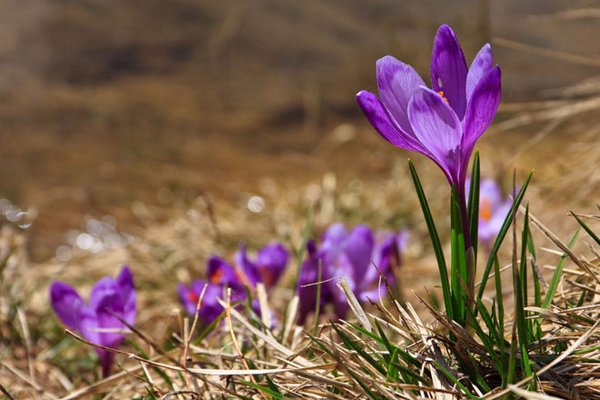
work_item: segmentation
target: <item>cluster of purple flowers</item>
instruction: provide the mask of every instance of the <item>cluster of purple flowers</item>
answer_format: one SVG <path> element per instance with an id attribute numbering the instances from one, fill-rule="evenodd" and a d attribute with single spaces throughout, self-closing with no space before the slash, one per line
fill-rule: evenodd
<path id="1" fill-rule="evenodd" d="M 308 256 L 302 267 L 298 287 L 300 302 L 300 324 L 317 304 L 316 291 L 319 263 L 322 267 L 321 305 L 332 304 L 337 317 L 344 318 L 348 307 L 342 292 L 335 285 L 339 277 L 345 277 L 361 302 L 380 299 L 384 292 L 379 282 L 380 273 L 391 285 L 395 280 L 393 267 L 399 263 L 400 253 L 405 245 L 406 233 L 395 234 L 387 233 L 376 235 L 367 227 L 361 224 L 348 233 L 342 224 L 334 224 L 326 231 L 318 248 L 312 240 L 307 244 Z M 51 306 L 63 324 L 91 342 L 106 347 L 115 348 L 122 344 L 128 331 L 127 325 L 134 325 L 136 313 L 136 293 L 132 275 L 128 267 L 123 267 L 117 279 L 105 276 L 93 286 L 88 304 L 84 301 L 74 288 L 57 280 L 50 287 Z M 197 308 L 202 322 L 207 325 L 215 321 L 224 310 L 219 300 L 226 298 L 226 290 L 230 289 L 232 303 L 246 300 L 248 289 L 252 290 L 261 282 L 268 291 L 278 283 L 288 264 L 289 255 L 284 246 L 277 242 L 262 247 L 253 258 L 249 256 L 244 245 L 237 251 L 233 265 L 219 257 L 213 256 L 207 261 L 206 280 L 195 280 L 188 286 L 179 283 L 178 289 L 179 297 L 187 313 L 194 316 Z M 115 354 L 96 347 L 104 377 L 109 375 Z M 258 312 L 258 304 L 255 300 L 252 307 Z"/>
<path id="2" fill-rule="evenodd" d="M 197 306 L 202 296 L 199 312 L 199 316 L 203 323 L 210 324 L 222 313 L 223 309 L 218 299 L 225 299 L 225 289 L 231 289 L 231 301 L 238 302 L 244 300 L 246 296 L 246 287 L 254 288 L 259 282 L 264 284 L 267 291 L 276 285 L 286 268 L 289 256 L 283 245 L 274 243 L 261 248 L 258 252 L 254 260 L 250 259 L 244 246 L 239 249 L 235 257 L 235 264 L 231 265 L 224 259 L 214 256 L 207 261 L 207 280 L 194 280 L 189 287 L 181 283 L 178 287 L 179 297 L 188 314 L 195 315 Z M 252 305 L 257 309 L 257 304 Z"/>
<path id="3" fill-rule="evenodd" d="M 349 231 L 341 224 L 334 224 L 326 230 L 318 247 L 312 240 L 307 245 L 308 256 L 301 268 L 297 289 L 300 299 L 299 322 L 303 324 L 308 314 L 315 310 L 319 300 L 321 309 L 327 304 L 332 304 L 336 317 L 344 318 L 348 309 L 348 304 L 343 292 L 336 286 L 339 278 L 344 277 L 360 302 L 377 301 L 384 296 L 386 289 L 380 278 L 385 278 L 391 286 L 395 284 L 394 267 L 400 263 L 400 256 L 406 246 L 407 232 L 374 234 L 366 225 L 360 225 Z M 317 300 L 318 286 L 320 285 L 320 298 Z"/>

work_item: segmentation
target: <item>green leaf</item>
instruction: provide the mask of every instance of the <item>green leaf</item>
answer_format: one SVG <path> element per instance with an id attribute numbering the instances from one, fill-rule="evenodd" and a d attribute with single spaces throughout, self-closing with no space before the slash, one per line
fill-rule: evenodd
<path id="1" fill-rule="evenodd" d="M 543 308 L 548 308 L 551 304 L 561 279 L 563 269 L 567 258 L 567 254 L 563 254 L 560 258 L 555 271 L 553 275 L 544 299 Z M 581 228 L 578 228 L 568 244 L 568 248 L 572 249 L 576 242 L 580 232 Z"/>

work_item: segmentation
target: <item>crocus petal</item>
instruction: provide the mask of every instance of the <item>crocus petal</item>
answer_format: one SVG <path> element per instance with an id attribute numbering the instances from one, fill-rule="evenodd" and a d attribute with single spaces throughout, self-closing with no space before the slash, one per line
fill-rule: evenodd
<path id="1" fill-rule="evenodd" d="M 343 319 L 345 318 L 349 308 L 348 301 L 345 295 L 339 287 L 335 287 L 336 294 L 333 300 L 334 308 L 334 312 L 337 319 Z"/>
<path id="2" fill-rule="evenodd" d="M 256 262 L 258 266 L 261 281 L 265 284 L 267 289 L 273 287 L 279 280 L 287 265 L 289 256 L 287 251 L 284 246 L 278 243 L 272 243 L 260 249 L 258 253 Z"/>
<path id="3" fill-rule="evenodd" d="M 359 225 L 352 230 L 344 244 L 343 249 L 349 260 L 354 270 L 354 276 L 357 281 L 360 282 L 365 273 L 371 266 L 371 260 L 374 244 L 374 237 L 372 232 L 366 225 Z"/>
<path id="4" fill-rule="evenodd" d="M 429 149 L 432 158 L 446 174 L 451 184 L 458 179 L 458 173 L 460 166 L 460 148 L 462 133 L 461 123 L 456 114 L 440 95 L 427 88 L 422 87 L 415 94 L 409 104 L 409 119 L 416 135 L 423 145 Z"/>
<path id="5" fill-rule="evenodd" d="M 411 66 L 404 63 L 391 56 L 385 56 L 377 61 L 376 68 L 377 82 L 381 101 L 404 133 L 412 133 L 412 128 L 408 119 L 407 110 L 410 99 L 415 91 L 421 86 L 425 85 L 422 79 L 418 74 Z"/>
<path id="6" fill-rule="evenodd" d="M 496 113 L 500 102 L 501 94 L 501 74 L 500 69 L 497 65 L 485 75 L 474 89 L 468 105 L 463 122 L 464 137 L 463 138 L 463 151 L 466 152 L 465 157 L 469 157 L 475 144 L 494 119 Z"/>
<path id="7" fill-rule="evenodd" d="M 346 253 L 339 253 L 337 258 L 330 264 L 324 264 L 322 267 L 323 271 L 322 275 L 324 280 L 331 280 L 331 282 L 335 284 L 339 279 L 343 277 L 348 283 L 351 289 L 354 290 L 356 287 L 356 282 L 355 269 Z"/>
<path id="8" fill-rule="evenodd" d="M 435 92 L 443 92 L 443 96 L 447 99 L 450 105 L 461 120 L 465 112 L 466 104 L 466 90 L 467 66 L 465 58 L 457 38 L 455 34 L 448 25 L 441 25 L 438 30 L 434 42 L 431 60 L 431 77 L 432 87 Z"/>
<path id="9" fill-rule="evenodd" d="M 319 250 L 319 254 L 322 259 L 321 261 L 324 266 L 332 264 L 342 250 L 342 247 L 348 235 L 345 226 L 341 223 L 332 224 L 322 235 L 322 242 Z"/>
<path id="10" fill-rule="evenodd" d="M 505 219 L 509 212 L 512 205 L 512 201 L 508 200 L 495 209 L 493 215 L 489 221 L 484 221 L 480 219 L 478 229 L 478 235 L 480 240 L 485 243 L 486 242 L 491 244 L 491 241 L 495 239 L 496 236 L 500 230 Z"/>
<path id="11" fill-rule="evenodd" d="M 68 328 L 79 331 L 79 327 L 82 307 L 85 307 L 84 302 L 75 289 L 64 283 L 57 281 L 52 284 L 50 290 L 50 299 L 52 307 L 58 317 Z"/>
<path id="12" fill-rule="evenodd" d="M 87 340 L 95 344 L 106 345 L 101 338 L 101 327 L 96 313 L 92 310 L 86 307 L 83 310 L 81 314 L 80 329 L 80 334 Z M 98 348 L 94 348 L 94 349 L 98 355 L 103 377 L 109 376 L 111 371 L 114 360 L 114 354 L 106 350 Z"/>
<path id="13" fill-rule="evenodd" d="M 246 248 L 243 244 L 238 250 L 235 255 L 235 260 L 236 264 L 242 271 L 244 275 L 248 282 L 247 283 L 253 287 L 256 287 L 257 283 L 261 280 L 258 265 L 254 262 L 249 259 L 247 253 Z"/>
<path id="14" fill-rule="evenodd" d="M 385 234 L 377 242 L 373 250 L 372 263 L 361 281 L 360 287 L 363 291 L 369 289 L 377 285 L 381 274 L 387 277 L 392 266 L 392 262 L 399 250 L 397 247 L 397 234 Z M 391 284 L 394 282 L 388 282 Z"/>
<path id="15" fill-rule="evenodd" d="M 96 312 L 88 307 L 83 307 L 80 316 L 80 324 L 79 333 L 87 340 L 93 343 L 103 345 L 100 336 L 100 328 L 99 323 Z"/>
<path id="16" fill-rule="evenodd" d="M 370 290 L 359 293 L 358 299 L 360 302 L 368 304 L 370 302 L 378 302 L 385 297 L 386 293 L 386 286 L 382 281 L 381 285 L 378 285 L 374 288 Z"/>
<path id="17" fill-rule="evenodd" d="M 482 47 L 472 62 L 467 74 L 466 89 L 467 104 L 474 90 L 481 80 L 493 67 L 491 45 L 488 43 Z"/>
<path id="18" fill-rule="evenodd" d="M 199 316 L 203 323 L 207 325 L 211 323 L 220 315 L 223 310 L 222 306 L 219 304 L 218 299 L 223 297 L 224 286 L 220 285 L 214 285 L 202 280 L 194 280 L 190 288 L 180 283 L 178 286 L 179 297 L 188 315 L 195 316 L 197 305 L 204 290 L 204 294 L 199 312 Z"/>
<path id="19" fill-rule="evenodd" d="M 187 314 L 191 316 L 195 315 L 196 306 L 199 299 L 199 294 L 195 293 L 192 289 L 181 283 L 177 287 L 179 298 Z"/>
<path id="20" fill-rule="evenodd" d="M 297 284 L 297 292 L 299 297 L 298 324 L 304 324 L 307 316 L 315 310 L 317 302 L 317 285 L 315 284 L 318 280 L 318 259 L 310 257 L 302 263 Z M 322 290 L 321 293 L 320 301 L 322 305 L 324 297 Z"/>
<path id="21" fill-rule="evenodd" d="M 482 179 L 480 183 L 480 213 L 481 211 L 482 202 L 487 201 L 489 206 L 491 210 L 495 210 L 502 202 L 502 197 L 501 188 L 495 180 L 487 178 L 489 179 Z"/>
<path id="22" fill-rule="evenodd" d="M 112 277 L 107 276 L 100 279 L 93 287 L 90 296 L 89 302 L 89 306 L 92 310 L 96 310 L 101 303 L 103 302 L 105 297 L 110 296 L 116 296 L 119 292 L 118 287 L 115 281 Z M 121 307 L 122 307 L 120 300 L 117 300 Z"/>
<path id="23" fill-rule="evenodd" d="M 403 132 L 398 128 L 396 123 L 384 108 L 383 104 L 375 94 L 365 91 L 361 91 L 356 96 L 358 104 L 371 124 L 383 139 L 395 146 L 406 150 L 422 152 L 423 147 L 418 144 L 416 140 L 409 135 Z"/>
<path id="24" fill-rule="evenodd" d="M 228 263 L 224 260 L 213 255 L 208 262 L 208 269 L 207 273 L 208 279 L 211 284 L 222 284 L 227 285 L 235 289 L 243 287 L 242 279 L 239 273 Z"/>
<path id="25" fill-rule="evenodd" d="M 199 313 L 200 317 L 204 324 L 210 324 L 222 313 L 224 309 L 220 304 L 218 300 L 225 298 L 224 293 L 224 287 L 220 285 L 209 284 L 206 289 Z M 232 302 L 236 300 L 232 298 Z"/>
<path id="26" fill-rule="evenodd" d="M 119 319 L 124 319 L 124 316 L 119 293 L 113 293 L 115 294 L 105 296 L 99 304 L 96 310 L 96 316 L 100 330 L 100 344 L 110 347 L 117 347 L 123 342 L 127 328 Z"/>
<path id="27" fill-rule="evenodd" d="M 132 325 L 135 323 L 136 309 L 136 292 L 132 274 L 130 270 L 127 266 L 124 266 L 116 280 L 117 285 L 123 306 L 123 317 L 127 323 Z"/>
<path id="28" fill-rule="evenodd" d="M 340 246 L 346 238 L 348 234 L 345 227 L 343 223 L 335 223 L 330 226 L 322 235 L 322 241 L 334 246 Z"/>

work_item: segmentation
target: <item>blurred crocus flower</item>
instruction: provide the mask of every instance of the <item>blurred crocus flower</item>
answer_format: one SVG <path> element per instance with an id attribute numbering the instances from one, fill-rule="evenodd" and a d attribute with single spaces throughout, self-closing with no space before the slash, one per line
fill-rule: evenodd
<path id="1" fill-rule="evenodd" d="M 320 291 L 320 305 L 332 304 L 336 318 L 341 318 L 345 317 L 348 307 L 344 294 L 337 286 L 339 278 L 344 277 L 360 302 L 377 301 L 385 295 L 385 285 L 379 283 L 382 275 L 392 286 L 395 282 L 394 267 L 400 263 L 399 256 L 406 246 L 407 232 L 374 234 L 367 226 L 360 225 L 348 232 L 343 224 L 334 224 L 327 229 L 318 248 L 314 242 L 310 241 L 307 246 L 307 258 L 303 264 L 300 272 L 298 284 L 298 292 L 300 300 L 299 322 L 303 323 L 309 313 L 315 310 L 317 302 L 317 286 L 319 282 L 319 265 L 321 270 Z"/>
<path id="2" fill-rule="evenodd" d="M 431 59 L 431 89 L 427 87 L 422 79 L 412 67 L 391 56 L 385 56 L 377 61 L 376 71 L 379 96 L 363 90 L 357 94 L 357 101 L 369 121 L 384 139 L 397 147 L 423 154 L 433 160 L 443 171 L 451 185 L 457 185 L 459 192 L 464 186 L 468 163 L 476 142 L 491 123 L 496 113 L 501 98 L 501 75 L 499 67 L 493 65 L 490 44 L 483 45 L 468 69 L 461 47 L 453 30 L 447 25 L 441 25 L 438 30 L 434 42 Z"/>
<path id="3" fill-rule="evenodd" d="M 493 179 L 482 179 L 480 183 L 480 190 L 478 236 L 480 241 L 489 247 L 499 232 L 504 221 L 512 205 L 512 200 L 503 198 L 500 187 Z M 467 182 L 467 192 L 469 189 L 469 182 Z"/>
<path id="4" fill-rule="evenodd" d="M 89 302 L 85 302 L 74 288 L 60 281 L 55 281 L 50 288 L 50 298 L 52 307 L 62 323 L 72 330 L 78 333 L 90 342 L 107 347 L 116 348 L 124 341 L 127 328 L 118 318 L 122 319 L 130 325 L 134 325 L 136 314 L 136 293 L 132 275 L 129 268 L 124 266 L 116 280 L 111 277 L 105 277 L 99 280 L 93 287 L 89 298 Z M 114 359 L 114 354 L 103 349 L 95 348 L 100 360 L 103 377 L 109 376 Z"/>
<path id="5" fill-rule="evenodd" d="M 255 287 L 258 282 L 264 283 L 267 289 L 272 288 L 279 280 L 286 268 L 289 256 L 287 251 L 284 246 L 278 243 L 273 243 L 260 248 L 254 261 L 248 257 L 245 246 L 241 246 L 236 255 L 236 262 L 247 279 L 249 284 Z"/>
<path id="6" fill-rule="evenodd" d="M 226 289 L 231 288 L 231 301 L 236 302 L 244 300 L 246 296 L 245 286 L 253 288 L 261 281 L 268 290 L 277 283 L 285 269 L 289 258 L 287 251 L 281 244 L 274 243 L 261 248 L 254 260 L 248 257 L 245 247 L 241 246 L 236 255 L 236 264 L 233 266 L 226 261 L 218 257 L 211 257 L 208 262 L 207 269 L 207 280 L 194 280 L 190 287 L 180 283 L 178 287 L 179 296 L 188 314 L 195 315 L 197 305 L 205 285 L 206 289 L 199 311 L 199 316 L 204 324 L 210 324 L 223 312 L 223 308 L 219 303 L 218 299 L 224 299 Z"/>

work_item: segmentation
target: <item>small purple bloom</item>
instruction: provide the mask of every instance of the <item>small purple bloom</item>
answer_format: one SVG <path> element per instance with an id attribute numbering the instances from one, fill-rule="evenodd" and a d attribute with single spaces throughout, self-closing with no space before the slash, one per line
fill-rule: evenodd
<path id="1" fill-rule="evenodd" d="M 111 277 L 104 277 L 97 282 L 92 289 L 88 304 L 84 301 L 74 288 L 57 280 L 50 286 L 50 298 L 52 307 L 62 323 L 72 330 L 77 332 L 90 342 L 112 348 L 116 348 L 124 341 L 127 328 L 115 315 L 125 321 L 130 325 L 134 325 L 136 313 L 136 293 L 132 275 L 129 268 L 124 266 L 116 280 Z M 102 349 L 95 348 L 100 360 L 103 377 L 109 376 L 115 354 Z"/>
<path id="2" fill-rule="evenodd" d="M 199 280 L 194 280 L 190 287 L 179 283 L 178 290 L 180 299 L 187 313 L 193 317 L 204 286 L 207 286 L 199 311 L 200 319 L 206 324 L 210 324 L 223 312 L 223 308 L 219 303 L 218 299 L 223 299 L 227 288 L 231 289 L 231 300 L 235 302 L 243 301 L 246 297 L 245 286 L 253 288 L 260 282 L 264 283 L 268 290 L 277 283 L 285 269 L 289 257 L 287 252 L 281 244 L 269 244 L 259 250 L 255 260 L 250 260 L 243 245 L 236 254 L 236 265 L 232 266 L 226 261 L 218 257 L 211 257 L 207 264 L 207 281 Z"/>
<path id="3" fill-rule="evenodd" d="M 499 67 L 493 65 L 491 48 L 489 44 L 484 45 L 468 68 L 461 47 L 453 30 L 447 25 L 441 25 L 438 30 L 434 42 L 431 59 L 431 89 L 427 87 L 422 79 L 412 67 L 391 56 L 385 56 L 377 61 L 376 71 L 379 96 L 363 90 L 357 94 L 357 101 L 369 121 L 385 140 L 398 147 L 423 154 L 431 159 L 442 169 L 450 184 L 462 189 L 464 185 L 468 163 L 476 142 L 491 123 L 499 105 L 501 93 L 501 75 Z"/>
<path id="4" fill-rule="evenodd" d="M 278 243 L 273 243 L 260 248 L 254 261 L 248 257 L 245 246 L 241 246 L 236 255 L 236 261 L 248 280 L 249 284 L 255 287 L 258 282 L 264 283 L 267 289 L 272 288 L 279 280 L 287 265 L 289 256 L 287 251 L 284 246 Z"/>
<path id="5" fill-rule="evenodd" d="M 197 305 L 205 285 L 206 289 L 199 311 L 199 318 L 207 325 L 211 323 L 223 312 L 224 308 L 219 304 L 218 299 L 225 298 L 226 285 L 216 284 L 201 280 L 194 280 L 189 288 L 183 284 L 178 284 L 178 291 L 180 299 L 187 313 L 194 317 Z M 238 301 L 242 299 L 238 298 L 240 294 L 245 297 L 243 290 L 232 290 L 232 301 Z"/>
<path id="6" fill-rule="evenodd" d="M 360 225 L 348 232 L 342 224 L 334 224 L 324 233 L 319 249 L 312 241 L 308 243 L 307 248 L 308 252 L 307 257 L 301 268 L 298 285 L 298 291 L 300 302 L 299 320 L 302 324 L 309 313 L 315 310 L 317 299 L 317 288 L 319 265 L 321 266 L 321 288 L 320 298 L 321 306 L 328 304 L 333 305 L 335 315 L 339 318 L 343 318 L 346 314 L 348 307 L 345 297 L 336 284 L 340 277 L 344 277 L 360 302 L 366 303 L 370 300 L 376 301 L 385 295 L 385 287 L 378 284 L 382 274 L 393 286 L 395 279 L 393 267 L 399 262 L 398 257 L 405 247 L 406 233 L 402 232 L 397 234 L 388 233 L 376 235 L 366 226 Z"/>

